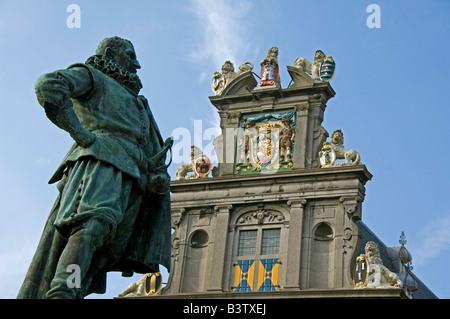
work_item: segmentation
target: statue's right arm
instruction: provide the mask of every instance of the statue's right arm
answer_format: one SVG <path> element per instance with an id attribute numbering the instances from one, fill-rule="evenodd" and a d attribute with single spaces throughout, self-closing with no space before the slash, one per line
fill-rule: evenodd
<path id="1" fill-rule="evenodd" d="M 93 84 L 91 76 L 89 72 L 86 68 L 78 67 L 60 70 L 42 75 L 38 79 L 35 85 L 35 89 L 38 101 L 44 108 L 47 116 L 56 126 L 68 132 L 73 139 L 81 146 L 87 146 L 94 142 L 96 138 L 95 134 L 85 129 L 81 124 L 73 108 L 73 104 L 71 98 L 76 98 L 84 95 L 92 90 Z"/>

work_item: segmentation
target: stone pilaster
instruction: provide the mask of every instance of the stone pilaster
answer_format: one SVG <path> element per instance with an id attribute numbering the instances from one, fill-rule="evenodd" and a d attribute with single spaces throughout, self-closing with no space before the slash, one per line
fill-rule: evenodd
<path id="1" fill-rule="evenodd" d="M 215 223 L 214 246 L 211 263 L 214 266 L 210 267 L 209 282 L 208 291 L 222 291 L 223 286 L 224 268 L 225 255 L 226 251 L 227 240 L 230 212 L 233 206 L 231 205 L 219 205 L 214 207 L 216 214 Z"/>
<path id="2" fill-rule="evenodd" d="M 289 200 L 288 204 L 290 207 L 290 221 L 288 241 L 288 254 L 286 268 L 286 289 L 300 289 L 300 264 L 301 254 L 302 234 L 303 222 L 304 208 L 307 202 L 305 199 L 301 198 L 302 199 Z"/>
<path id="3" fill-rule="evenodd" d="M 220 124 L 222 131 L 222 155 L 220 160 L 219 158 L 219 171 L 220 176 L 229 175 L 233 175 L 234 173 L 236 144 L 239 127 L 240 112 L 219 112 L 221 120 Z"/>
<path id="4" fill-rule="evenodd" d="M 187 228 L 186 226 L 182 227 L 182 222 L 186 211 L 184 208 L 178 207 L 171 207 L 172 221 L 172 227 L 174 231 L 172 238 L 171 258 L 172 258 L 169 281 L 164 289 L 165 293 L 177 293 L 181 291 L 182 273 L 182 266 L 184 261 L 185 255 L 185 247 L 186 239 L 185 239 Z"/>

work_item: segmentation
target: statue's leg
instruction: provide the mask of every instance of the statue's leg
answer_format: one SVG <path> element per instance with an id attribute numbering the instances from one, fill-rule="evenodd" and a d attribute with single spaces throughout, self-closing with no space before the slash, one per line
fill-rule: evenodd
<path id="1" fill-rule="evenodd" d="M 74 270 L 75 276 L 79 276 L 79 283 L 83 280 L 90 266 L 93 254 L 102 246 L 110 231 L 110 226 L 102 221 L 94 219 L 90 219 L 71 234 L 58 263 L 55 275 L 50 285 L 50 289 L 47 294 L 47 298 L 54 298 L 75 299 L 77 296 L 77 291 L 81 286 L 69 287 L 69 277 L 72 273 L 68 271 L 70 265 L 75 265 L 79 267 L 76 271 L 80 270 L 76 274 Z M 77 282 L 75 277 L 72 283 Z"/>
<path id="2" fill-rule="evenodd" d="M 121 172 L 111 166 L 92 159 L 86 159 L 77 163 L 70 174 L 69 179 L 62 194 L 60 211 L 54 225 L 69 239 L 57 263 L 55 275 L 50 285 L 50 289 L 47 294 L 47 298 L 77 298 L 78 287 L 69 285 L 69 276 L 76 281 L 83 282 L 84 277 L 88 274 L 93 256 L 105 243 L 113 239 L 118 225 L 122 220 L 131 189 L 131 181 L 123 177 Z M 75 270 L 69 271 L 71 265 L 75 265 Z"/>
<path id="3" fill-rule="evenodd" d="M 290 147 L 287 147 L 286 150 L 286 159 L 287 161 L 291 161 L 292 160 L 291 151 Z"/>
<path id="4" fill-rule="evenodd" d="M 81 289 L 77 290 L 79 298 L 83 298 L 90 293 L 104 293 L 103 287 L 98 287 L 98 283 L 92 281 L 98 281 L 100 276 L 104 276 L 106 281 L 106 269 L 118 261 L 123 254 L 126 248 L 133 228 L 140 209 L 143 198 L 141 192 L 135 183 L 128 202 L 122 222 L 118 225 L 114 239 L 103 246 L 101 250 L 96 252 L 93 257 L 89 270 L 81 283 Z"/>

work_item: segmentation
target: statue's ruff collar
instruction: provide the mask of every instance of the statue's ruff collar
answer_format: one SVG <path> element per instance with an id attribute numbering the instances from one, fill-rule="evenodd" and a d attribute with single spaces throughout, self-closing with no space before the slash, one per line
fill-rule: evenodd
<path id="1" fill-rule="evenodd" d="M 102 55 L 93 55 L 86 60 L 85 64 L 89 65 L 97 69 L 106 75 L 114 79 L 129 89 L 137 95 L 143 86 L 137 74 L 129 72 L 120 65 L 114 61 Z"/>

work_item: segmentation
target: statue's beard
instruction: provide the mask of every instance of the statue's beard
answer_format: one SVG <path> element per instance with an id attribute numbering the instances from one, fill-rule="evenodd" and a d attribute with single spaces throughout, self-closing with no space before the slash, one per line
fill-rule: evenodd
<path id="1" fill-rule="evenodd" d="M 89 57 L 85 63 L 97 69 L 106 75 L 114 79 L 125 86 L 133 92 L 138 94 L 140 90 L 143 86 L 137 74 L 127 71 L 124 67 L 120 65 L 116 62 L 102 55 L 94 55 Z"/>

